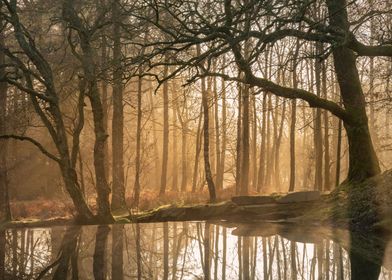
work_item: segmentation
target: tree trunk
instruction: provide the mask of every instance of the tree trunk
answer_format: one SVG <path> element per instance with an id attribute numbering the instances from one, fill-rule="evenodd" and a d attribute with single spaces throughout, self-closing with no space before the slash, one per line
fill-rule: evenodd
<path id="1" fill-rule="evenodd" d="M 253 116 L 252 125 L 252 153 L 251 151 L 252 158 L 251 162 L 252 168 L 252 187 L 255 192 L 257 189 L 258 172 L 257 171 L 257 114 L 256 103 L 256 99 L 255 95 L 252 94 L 251 98 L 252 110 L 252 118 Z"/>
<path id="2" fill-rule="evenodd" d="M 238 108 L 237 125 L 237 129 L 236 134 L 237 132 L 236 151 L 236 174 L 235 178 L 236 184 L 236 190 L 235 190 L 237 195 L 240 194 L 241 190 L 241 178 L 242 148 L 242 96 L 242 86 L 238 84 Z"/>
<path id="3" fill-rule="evenodd" d="M 334 64 L 341 93 L 343 104 L 347 112 L 351 117 L 353 121 L 344 124 L 347 134 L 349 145 L 349 168 L 347 181 L 361 181 L 381 173 L 378 159 L 374 149 L 369 130 L 368 120 L 365 107 L 365 100 L 360 82 L 358 71 L 356 65 L 356 57 L 353 51 L 343 46 L 335 46 L 333 50 Z M 331 26 L 349 32 L 349 25 L 345 0 L 327 0 L 328 9 Z"/>
<path id="4" fill-rule="evenodd" d="M 92 85 L 91 93 L 89 97 L 91 104 L 93 113 L 94 125 L 95 136 L 94 153 L 94 162 L 96 182 L 97 193 L 97 197 L 98 215 L 103 219 L 107 219 L 112 220 L 112 215 L 111 215 L 109 199 L 110 189 L 107 180 L 105 172 L 105 143 L 107 140 L 107 135 L 103 125 L 103 113 L 102 106 L 97 86 L 94 81 Z"/>
<path id="5" fill-rule="evenodd" d="M 205 176 L 209 192 L 210 202 L 216 202 L 216 194 L 215 185 L 212 176 L 210 161 L 209 128 L 209 99 L 208 92 L 206 88 L 205 78 L 202 78 L 201 81 L 202 104 L 203 110 L 203 144 L 204 166 Z M 200 56 L 200 47 L 198 44 L 197 49 L 197 55 Z"/>
<path id="6" fill-rule="evenodd" d="M 209 106 L 208 93 L 205 86 L 205 80 L 203 77 L 202 82 L 202 94 L 203 116 L 203 152 L 204 158 L 205 176 L 207 183 L 210 198 L 210 202 L 216 201 L 216 197 L 215 186 L 213 181 L 211 169 L 209 156 L 210 152 L 209 141 Z"/>
<path id="7" fill-rule="evenodd" d="M 164 195 L 166 191 L 167 177 L 168 152 L 169 140 L 169 108 L 168 83 L 166 80 L 163 84 L 163 141 L 162 162 L 160 191 L 160 195 Z M 164 77 L 167 77 L 168 73 L 168 65 L 164 65 Z M 166 55 L 165 60 L 167 63 L 168 59 Z"/>
<path id="8" fill-rule="evenodd" d="M 152 128 L 153 140 L 154 158 L 155 176 L 153 177 L 154 181 L 152 183 L 156 186 L 160 185 L 159 184 L 159 180 L 160 166 L 159 161 L 160 163 L 159 151 L 157 142 L 158 142 L 157 132 L 156 125 L 156 118 L 155 114 L 156 108 L 154 107 L 153 90 L 153 85 L 151 79 L 149 82 L 149 95 L 148 95 L 151 108 L 150 107 L 151 113 Z"/>
<path id="9" fill-rule="evenodd" d="M 188 117 L 187 100 L 185 90 L 183 93 L 183 100 L 185 115 L 186 119 L 182 116 L 179 108 L 178 103 L 175 103 L 175 112 L 174 112 L 179 120 L 181 125 L 181 192 L 186 192 L 187 188 L 188 180 L 188 170 L 187 157 L 188 159 L 187 150 L 187 143 L 188 121 Z"/>
<path id="10" fill-rule="evenodd" d="M 249 134 L 250 136 L 249 129 L 249 86 L 244 84 L 242 94 L 243 105 L 242 114 L 242 134 L 241 157 L 241 163 L 240 167 L 241 172 L 240 179 L 240 195 L 247 195 L 249 191 Z"/>
<path id="11" fill-rule="evenodd" d="M 215 134 L 215 144 L 216 162 L 215 160 L 216 166 L 216 186 L 218 190 L 221 189 L 222 185 L 220 181 L 223 176 L 221 175 L 223 171 L 222 169 L 221 162 L 220 138 L 219 114 L 218 94 L 216 77 L 213 77 L 213 86 L 214 104 Z"/>
<path id="12" fill-rule="evenodd" d="M 101 69 L 103 77 L 101 83 L 101 91 L 102 105 L 104 114 L 104 118 L 103 120 L 105 131 L 108 131 L 108 121 L 109 107 L 108 84 L 107 79 L 108 81 L 108 74 L 106 69 L 108 68 L 108 55 L 107 51 L 108 47 L 107 38 L 104 33 L 102 37 L 101 48 Z M 105 166 L 106 174 L 110 174 L 109 165 L 109 143 L 110 142 L 106 141 L 105 148 Z M 105 7 L 105 0 L 101 1 L 101 6 Z"/>
<path id="13" fill-rule="evenodd" d="M 290 164 L 289 187 L 289 192 L 293 192 L 295 188 L 296 176 L 296 168 L 295 145 L 296 120 L 297 114 L 296 115 L 297 108 L 297 102 L 294 98 L 292 101 L 290 125 Z M 297 69 L 298 64 L 297 60 L 300 46 L 299 45 L 299 40 L 297 39 L 296 43 L 296 47 L 293 60 L 293 71 L 292 80 L 293 88 L 297 90 L 298 86 Z"/>
<path id="14" fill-rule="evenodd" d="M 63 155 L 60 164 L 59 162 L 60 169 L 64 182 L 65 187 L 70 196 L 72 200 L 78 215 L 76 219 L 84 222 L 93 220 L 93 214 L 89 208 L 87 204 L 82 191 L 78 183 L 77 175 L 75 169 L 71 167 L 69 161 L 66 156 Z"/>
<path id="15" fill-rule="evenodd" d="M 123 157 L 124 153 L 124 145 L 123 141 L 124 135 L 123 131 L 124 127 L 123 98 L 122 71 L 121 58 L 120 15 L 120 4 L 119 0 L 115 0 L 112 8 L 113 28 L 113 62 L 114 66 L 113 75 L 113 106 L 112 129 L 112 176 L 113 181 L 112 186 L 113 190 L 112 197 L 112 209 L 115 211 L 127 211 L 125 199 L 124 161 Z"/>
<path id="16" fill-rule="evenodd" d="M 198 126 L 196 136 L 196 145 L 195 158 L 193 171 L 192 186 L 192 192 L 194 192 L 196 191 L 197 181 L 198 170 L 200 153 L 201 149 L 201 135 L 202 131 L 201 124 L 203 113 L 202 115 L 203 109 L 203 105 L 202 105 L 200 110 L 200 114 L 198 122 Z"/>
<path id="17" fill-rule="evenodd" d="M 330 189 L 330 154 L 329 139 L 329 116 L 328 111 L 324 110 L 323 112 L 324 128 L 324 178 L 324 190 L 329 191 Z M 326 63 L 327 62 L 323 61 L 322 66 L 322 88 L 323 98 L 327 100 L 327 74 Z"/>
<path id="18" fill-rule="evenodd" d="M 272 152 L 271 143 L 271 125 L 272 105 L 272 98 L 271 94 L 267 94 L 267 111 L 266 132 L 266 148 L 265 152 L 266 158 L 266 169 L 264 186 L 268 188 L 271 184 L 271 178 L 273 170 L 272 171 L 273 161 L 271 154 L 272 155 L 271 150 Z"/>
<path id="19" fill-rule="evenodd" d="M 176 111 L 177 101 L 177 97 L 175 89 L 176 85 L 174 81 L 172 84 L 172 114 L 173 118 L 172 122 L 173 126 L 172 135 L 172 166 L 172 189 L 174 192 L 178 192 L 178 148 L 177 141 L 178 143 L 177 136 L 177 116 Z"/>
<path id="20" fill-rule="evenodd" d="M 226 85 L 224 79 L 222 79 L 222 125 L 221 129 L 222 133 L 222 140 L 220 161 L 220 170 L 219 177 L 217 180 L 217 184 L 219 184 L 219 189 L 223 189 L 223 185 L 225 170 L 226 149 L 227 143 L 227 112 L 226 91 Z"/>
<path id="21" fill-rule="evenodd" d="M 0 139 L 0 223 L 11 220 L 11 213 L 10 208 L 8 191 L 7 160 L 7 139 Z M 7 133 L 6 123 L 7 123 L 6 117 L 7 107 L 7 82 L 0 82 L 0 135 L 3 135 Z M 0 63 L 1 65 L 5 63 L 5 54 L 1 50 L 0 55 Z M 0 46 L 3 47 L 4 45 L 4 34 L 1 30 L 0 37 Z M 4 77 L 4 68 L 0 68 L 0 77 Z M 1 18 L 0 26 L 3 27 L 2 19 Z M 2 6 L 0 3 L 0 7 Z"/>
<path id="22" fill-rule="evenodd" d="M 323 186 L 322 164 L 323 162 L 322 140 L 321 121 L 321 109 L 316 107 L 315 111 L 314 132 L 314 139 L 315 161 L 315 176 L 314 189 L 321 191 Z M 318 58 L 315 63 L 315 71 L 316 93 L 319 98 L 321 95 L 321 62 Z M 322 46 L 320 42 L 316 42 L 316 55 L 320 55 L 322 51 Z"/>
<path id="23" fill-rule="evenodd" d="M 259 160 L 258 182 L 257 187 L 257 192 L 260 192 L 265 182 L 265 173 L 266 151 L 266 133 L 267 111 L 267 94 L 265 93 L 263 94 L 262 109 L 262 119 L 261 136 L 261 140 Z"/>
<path id="24" fill-rule="evenodd" d="M 137 118 L 136 141 L 136 148 L 135 171 L 135 179 L 133 199 L 133 203 L 135 207 L 138 207 L 140 195 L 140 175 L 141 169 L 140 171 L 141 163 L 141 130 L 142 108 L 142 85 L 143 81 L 141 76 L 140 76 L 138 78 L 137 105 Z M 140 68 L 139 73 L 141 75 L 142 74 L 142 70 Z"/>
<path id="25" fill-rule="evenodd" d="M 183 128 L 182 126 L 181 137 L 181 169 L 182 173 L 181 178 L 181 192 L 186 192 L 187 189 L 188 179 L 187 151 L 187 133 L 188 127 L 187 129 L 187 124 L 184 124 Z"/>
<path id="26" fill-rule="evenodd" d="M 274 154 L 275 160 L 274 158 L 275 172 L 275 186 L 278 192 L 280 192 L 281 183 L 280 180 L 280 162 L 279 158 L 280 152 L 280 148 L 282 140 L 283 130 L 285 117 L 286 107 L 286 102 L 283 102 L 282 115 L 280 121 L 279 129 L 277 132 L 275 144 L 275 149 Z M 276 112 L 276 122 L 278 119 L 278 115 Z M 278 100 L 277 98 L 276 104 L 278 105 Z"/>

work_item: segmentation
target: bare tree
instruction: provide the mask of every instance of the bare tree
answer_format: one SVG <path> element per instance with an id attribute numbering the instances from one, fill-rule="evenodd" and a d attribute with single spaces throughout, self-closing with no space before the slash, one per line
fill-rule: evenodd
<path id="1" fill-rule="evenodd" d="M 124 162 L 124 131 L 123 92 L 122 78 L 123 74 L 121 62 L 122 58 L 121 49 L 121 31 L 120 27 L 121 21 L 121 5 L 119 0 L 114 0 L 112 6 L 113 34 L 113 68 L 114 66 L 113 75 L 113 107 L 112 130 L 112 173 L 113 183 L 112 187 L 113 191 L 112 196 L 112 210 L 128 211 L 125 200 Z"/>
<path id="2" fill-rule="evenodd" d="M 98 88 L 97 71 L 97 67 L 94 50 L 92 44 L 92 39 L 91 35 L 97 30 L 97 25 L 102 23 L 96 22 L 91 29 L 76 12 L 73 0 L 64 0 L 62 10 L 64 20 L 68 23 L 70 32 L 75 31 L 80 41 L 81 54 L 77 54 L 74 50 L 75 55 L 79 58 L 85 77 L 88 89 L 87 93 L 92 109 L 93 115 L 95 139 L 94 150 L 94 164 L 96 181 L 97 197 L 98 213 L 101 219 L 113 221 L 109 199 L 110 189 L 105 171 L 105 146 L 108 136 L 105 130 L 104 119 L 104 114 L 101 100 Z M 101 20 L 105 13 L 97 16 L 97 21 Z"/>
<path id="3" fill-rule="evenodd" d="M 28 141 L 37 147 L 44 155 L 53 160 L 59 165 L 65 186 L 73 202 L 78 214 L 78 218 L 87 221 L 94 219 L 93 215 L 86 202 L 81 191 L 75 170 L 76 158 L 79 148 L 79 137 L 83 124 L 83 104 L 84 96 L 83 92 L 80 93 L 78 105 L 79 113 L 78 121 L 72 136 L 72 148 L 68 143 L 67 134 L 62 113 L 60 107 L 59 96 L 54 81 L 54 74 L 52 68 L 48 62 L 37 48 L 30 34 L 21 22 L 17 10 L 17 5 L 16 1 L 3 1 L 7 14 L 7 20 L 13 27 L 15 39 L 20 50 L 26 56 L 26 62 L 17 56 L 10 50 L 10 46 L 6 46 L 2 51 L 6 54 L 12 65 L 8 70 L 5 77 L 7 83 L 18 88 L 21 91 L 28 94 L 32 103 L 33 108 L 46 128 L 56 148 L 58 156 L 50 152 L 40 143 L 31 137 L 16 135 L 1 135 L 0 138 L 7 139 L 14 139 L 22 141 Z M 22 72 L 23 80 L 11 75 L 16 71 Z M 36 72 L 28 67 L 30 63 L 35 66 Z M 43 86 L 45 94 L 40 91 Z M 46 107 L 42 108 L 41 104 L 45 104 Z"/>

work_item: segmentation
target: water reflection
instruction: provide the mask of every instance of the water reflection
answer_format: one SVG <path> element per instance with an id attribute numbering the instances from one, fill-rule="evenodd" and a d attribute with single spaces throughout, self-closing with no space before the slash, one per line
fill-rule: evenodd
<path id="1" fill-rule="evenodd" d="M 0 232 L 0 279 L 168 279 L 286 279 L 323 279 L 327 280 L 340 279 L 392 279 L 392 252 L 385 236 L 351 236 L 347 232 L 317 228 L 291 227 L 274 224 L 236 225 L 189 222 L 176 223 L 136 224 L 106 226 L 81 226 L 32 229 L 11 229 Z"/>

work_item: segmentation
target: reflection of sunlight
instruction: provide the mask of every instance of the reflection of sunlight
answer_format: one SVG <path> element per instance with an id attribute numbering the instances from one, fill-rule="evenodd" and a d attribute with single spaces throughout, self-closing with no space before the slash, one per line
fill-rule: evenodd
<path id="1" fill-rule="evenodd" d="M 101 269 L 109 280 L 112 276 L 112 266 L 121 260 L 124 279 L 137 278 L 139 266 L 142 279 L 164 279 L 162 275 L 167 275 L 167 279 L 203 279 L 208 270 L 212 279 L 351 279 L 349 252 L 327 237 L 332 233 L 318 229 L 302 231 L 302 237 L 296 230 L 279 235 L 264 229 L 264 236 L 260 233 L 249 236 L 238 236 L 239 230 L 211 224 L 207 225 L 202 222 L 178 222 L 165 225 L 161 223 L 151 224 L 130 224 L 112 226 L 108 235 L 101 236 L 101 244 L 97 244 L 97 226 L 84 226 L 81 231 L 76 231 L 70 240 L 63 240 L 67 233 L 67 228 L 7 230 L 6 270 L 9 274 L 25 279 L 35 277 L 58 258 L 66 263 L 73 274 L 72 268 L 77 272 L 79 279 L 92 279 L 95 274 L 93 268 L 99 259 L 106 261 Z M 388 243 L 379 279 L 392 279 L 391 267 L 392 259 L 392 244 Z M 113 246 L 114 237 L 122 242 L 123 251 L 118 252 Z M 345 240 L 345 249 L 347 246 L 347 233 L 336 233 L 340 240 Z M 55 265 L 45 273 L 49 275 L 55 273 L 57 266 Z M 58 252 L 68 252 L 68 258 L 62 259 Z M 210 258 L 206 265 L 206 252 L 209 253 Z M 165 266 L 165 254 L 169 262 Z M 206 242 L 209 239 L 209 250 Z M 315 237 L 319 231 L 321 236 Z M 74 248 L 69 244 L 77 244 Z"/>

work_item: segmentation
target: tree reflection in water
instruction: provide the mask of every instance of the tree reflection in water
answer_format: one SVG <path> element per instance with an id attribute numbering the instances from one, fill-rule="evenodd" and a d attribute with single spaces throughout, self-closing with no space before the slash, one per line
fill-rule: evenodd
<path id="1" fill-rule="evenodd" d="M 74 226 L 66 228 L 59 227 L 44 229 L 10 229 L 0 232 L 0 279 L 163 279 L 291 279 L 323 279 L 327 280 L 342 279 L 392 279 L 392 251 L 388 244 L 389 237 L 383 236 L 359 236 L 343 231 L 318 228 L 292 227 L 274 224 L 225 225 L 221 224 L 188 222 L 166 223 L 152 224 L 133 224 L 106 226 Z"/>

